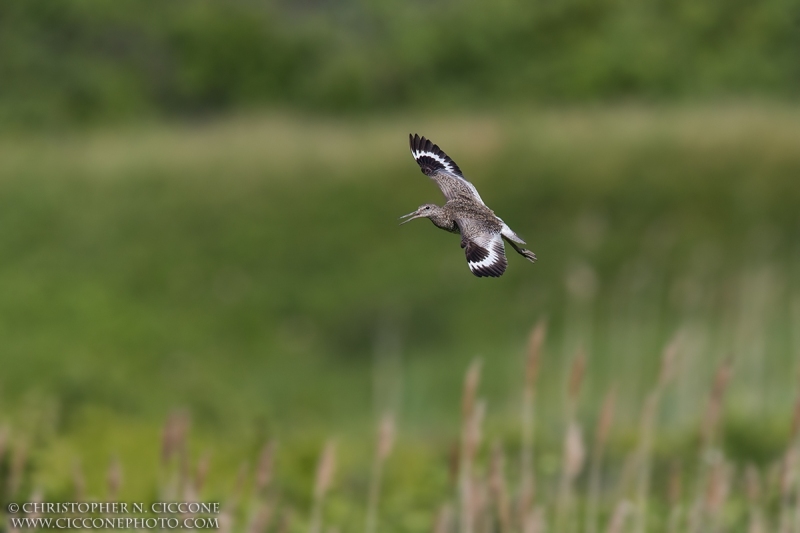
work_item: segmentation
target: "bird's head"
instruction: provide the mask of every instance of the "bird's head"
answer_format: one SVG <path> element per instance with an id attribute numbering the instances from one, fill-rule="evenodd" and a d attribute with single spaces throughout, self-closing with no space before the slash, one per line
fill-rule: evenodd
<path id="1" fill-rule="evenodd" d="M 406 215 L 401 216 L 400 219 L 405 219 L 400 225 L 404 224 L 414 219 L 421 218 L 429 218 L 437 212 L 439 208 L 436 204 L 424 204 L 415 211 Z"/>

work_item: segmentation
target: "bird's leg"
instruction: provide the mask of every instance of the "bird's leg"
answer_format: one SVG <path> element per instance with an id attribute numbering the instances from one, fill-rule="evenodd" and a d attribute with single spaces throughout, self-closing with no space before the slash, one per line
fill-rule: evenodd
<path id="1" fill-rule="evenodd" d="M 506 242 L 512 246 L 519 254 L 523 256 L 531 262 L 535 263 L 537 259 L 536 255 L 532 251 L 522 248 L 512 241 L 507 239 L 506 238 Z"/>

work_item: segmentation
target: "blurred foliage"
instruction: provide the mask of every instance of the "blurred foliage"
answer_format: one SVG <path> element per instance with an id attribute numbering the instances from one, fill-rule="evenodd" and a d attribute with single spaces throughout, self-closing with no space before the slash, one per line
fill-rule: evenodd
<path id="1" fill-rule="evenodd" d="M 800 72 L 796 51 L 800 48 L 800 1 L 768 0 L 761 2 L 710 0 L 653 1 L 611 0 L 412 2 L 395 0 L 330 2 L 257 2 L 253 0 L 158 1 L 28 0 L 3 2 L 0 9 L 0 124 L 33 127 L 129 119 L 137 117 L 194 116 L 261 105 L 332 111 L 398 108 L 406 106 L 439 107 L 485 106 L 509 102 L 571 102 L 631 98 L 662 100 L 754 95 L 796 98 Z"/>
<path id="2" fill-rule="evenodd" d="M 243 460 L 252 464 L 265 440 L 281 441 L 275 476 L 287 504 L 305 517 L 320 443 L 333 434 L 340 442 L 341 473 L 327 511 L 331 522 L 360 528 L 371 450 L 372 420 L 386 408 L 397 413 L 401 442 L 387 474 L 382 523 L 387 531 L 429 531 L 435 507 L 454 492 L 450 457 L 458 432 L 462 371 L 476 355 L 484 359 L 481 396 L 489 401 L 486 435 L 507 442 L 509 458 L 519 455 L 519 401 L 526 336 L 539 317 L 550 320 L 537 396 L 536 463 L 543 494 L 557 485 L 564 423 L 563 398 L 568 364 L 580 348 L 589 355 L 578 415 L 589 436 L 602 396 L 615 383 L 620 397 L 608 453 L 609 488 L 624 474 L 623 465 L 637 444 L 642 400 L 654 385 L 662 347 L 678 330 L 683 334 L 675 384 L 666 391 L 655 427 L 653 486 L 660 498 L 675 459 L 682 460 L 693 480 L 698 434 L 714 369 L 722 358 L 733 359 L 733 376 L 725 401 L 720 446 L 739 471 L 752 460 L 772 472 L 789 440 L 800 344 L 800 180 L 800 109 L 792 105 L 517 109 L 508 114 L 370 116 L 335 120 L 271 114 L 184 125 L 55 134 L 5 135 L 0 141 L 0 428 L 11 427 L 11 450 L 29 450 L 20 495 L 42 489 L 47 499 L 74 499 L 74 469 L 83 472 L 88 494 L 103 494 L 109 456 L 118 456 L 126 472 L 122 499 L 155 498 L 164 477 L 158 450 L 159 425 L 175 405 L 192 414 L 192 460 L 214 450 L 206 497 L 226 501 Z M 500 279 L 478 279 L 469 274 L 458 239 L 421 220 L 398 228 L 397 217 L 427 202 L 442 202 L 441 194 L 407 154 L 407 131 L 430 135 L 464 170 L 487 202 L 540 256 L 535 266 L 511 253 L 508 272 Z M 8 472 L 10 459 L 0 459 L 0 477 Z"/>
<path id="3" fill-rule="evenodd" d="M 253 458 L 267 438 L 287 443 L 277 472 L 288 500 L 305 509 L 319 444 L 330 433 L 342 435 L 345 495 L 332 502 L 332 514 L 352 520 L 367 477 L 371 418 L 386 407 L 398 412 L 405 450 L 388 472 L 387 517 L 399 530 L 427 530 L 431 511 L 451 490 L 447 451 L 458 433 L 458 397 L 463 367 L 477 354 L 485 358 L 483 389 L 493 414 L 488 431 L 518 449 L 517 403 L 526 333 L 538 317 L 549 319 L 537 429 L 538 467 L 545 481 L 558 475 L 565 365 L 581 346 L 590 356 L 580 415 L 588 421 L 612 381 L 620 387 L 619 417 L 608 453 L 615 469 L 635 445 L 640 403 L 657 373 L 659 350 L 677 330 L 685 334 L 681 374 L 660 415 L 655 478 L 662 487 L 670 461 L 693 456 L 698 418 L 717 361 L 732 356 L 735 370 L 721 439 L 731 460 L 771 466 L 786 444 L 800 340 L 800 180 L 800 112 L 792 104 L 745 106 L 748 96 L 792 102 L 800 85 L 800 1 L 634 0 L 364 1 L 14 0 L 0 4 L 0 130 L 59 129 L 62 135 L 4 134 L 0 140 L 0 422 L 13 426 L 14 447 L 32 446 L 23 489 L 67 498 L 74 459 L 84 457 L 88 487 L 100 493 L 107 465 L 95 458 L 117 452 L 131 473 L 124 488 L 134 498 L 156 485 L 159 424 L 172 406 L 186 406 L 195 421 L 194 456 L 214 448 L 213 493 L 224 497 L 242 458 Z M 395 218 L 441 196 L 408 156 L 405 135 L 411 130 L 430 136 L 457 161 L 490 204 L 541 258 L 535 266 L 512 254 L 508 273 L 500 280 L 477 280 L 469 274 L 457 239 L 420 221 L 398 229 Z M 293 111 L 171 126 L 69 134 L 76 126 L 200 117 L 265 108 Z M 590 105 L 621 101 L 655 102 L 652 107 Z M 740 104 L 708 106 L 729 97 Z"/>
<path id="4" fill-rule="evenodd" d="M 208 425 L 256 425 L 263 432 L 287 422 L 299 428 L 361 418 L 371 406 L 400 401 L 415 425 L 438 424 L 459 389 L 458 369 L 477 354 L 488 357 L 486 388 L 506 400 L 509 379 L 515 379 L 526 333 L 534 319 L 550 317 L 551 337 L 543 394 L 560 394 L 562 363 L 582 344 L 590 353 L 590 398 L 602 394 L 610 380 L 630 375 L 624 395 L 632 412 L 657 368 L 657 355 L 668 338 L 681 327 L 691 333 L 697 368 L 672 417 L 676 424 L 688 423 L 704 377 L 718 358 L 737 353 L 745 380 L 735 414 L 746 417 L 772 405 L 779 420 L 792 395 L 792 352 L 800 342 L 793 332 L 800 222 L 796 207 L 800 202 L 800 133 L 796 108 L 679 108 L 515 113 L 505 118 L 393 119 L 329 122 L 273 116 L 203 126 L 6 140 L 0 154 L 0 255 L 0 331 L 4 340 L 0 388 L 17 404 L 33 389 L 57 400 L 62 428 L 72 428 L 83 406 L 93 405 L 131 416 L 161 413 L 165 405 L 183 404 Z M 408 156 L 405 133 L 412 128 L 435 139 L 467 172 L 491 207 L 530 244 L 541 260 L 533 266 L 512 253 L 508 272 L 498 280 L 478 280 L 469 273 L 457 239 L 420 220 L 398 229 L 396 218 L 442 196 Z M 378 370 L 404 385 L 371 385 Z M 391 387 L 404 391 L 391 398 L 380 396 Z"/>

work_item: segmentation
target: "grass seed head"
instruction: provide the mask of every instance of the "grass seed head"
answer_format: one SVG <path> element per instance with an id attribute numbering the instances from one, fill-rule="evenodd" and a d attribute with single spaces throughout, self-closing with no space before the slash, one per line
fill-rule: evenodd
<path id="1" fill-rule="evenodd" d="M 523 533 L 543 533 L 546 529 L 544 511 L 541 506 L 537 506 L 526 515 L 524 519 L 523 529 Z"/>
<path id="2" fill-rule="evenodd" d="M 258 492 L 264 492 L 272 480 L 274 456 L 277 445 L 277 443 L 273 440 L 264 445 L 260 454 L 258 464 L 256 471 L 256 488 Z"/>
<path id="3" fill-rule="evenodd" d="M 757 468 L 753 463 L 749 463 L 746 468 L 745 473 L 745 477 L 746 493 L 748 501 L 751 505 L 757 504 L 760 499 L 760 476 Z"/>
<path id="4" fill-rule="evenodd" d="M 596 432 L 596 445 L 603 446 L 607 440 L 609 434 L 613 423 L 616 400 L 616 388 L 612 387 L 605 396 L 601 409 Z"/>
<path id="5" fill-rule="evenodd" d="M 76 501 L 83 501 L 85 497 L 85 491 L 86 485 L 82 467 L 80 460 L 76 459 L 73 464 L 72 475 L 74 497 Z"/>
<path id="6" fill-rule="evenodd" d="M 190 419 L 187 412 L 178 410 L 169 414 L 164 426 L 162 436 L 162 464 L 167 464 L 177 454 L 182 454 L 185 449 L 186 440 L 190 423 Z"/>
<path id="7" fill-rule="evenodd" d="M 395 434 L 395 421 L 393 413 L 386 413 L 382 418 L 379 428 L 378 435 L 378 439 L 377 454 L 380 461 L 385 461 L 391 453 L 394 444 Z"/>
<path id="8" fill-rule="evenodd" d="M 800 430 L 800 392 L 795 401 L 792 422 L 791 431 L 791 435 L 792 441 L 796 439 Z"/>
<path id="9" fill-rule="evenodd" d="M 194 481 L 195 486 L 194 488 L 196 494 L 200 494 L 205 484 L 210 467 L 211 457 L 211 452 L 207 450 L 202 455 L 198 461 Z"/>
<path id="10" fill-rule="evenodd" d="M 12 498 L 16 495 L 21 485 L 24 472 L 28 459 L 28 454 L 29 450 L 27 441 L 23 439 L 18 442 L 17 446 L 15 446 L 11 457 L 8 489 L 8 493 Z"/>
<path id="11" fill-rule="evenodd" d="M 122 466 L 118 457 L 114 457 L 110 462 L 107 477 L 108 494 L 110 500 L 114 500 L 118 497 L 120 488 L 121 488 L 123 479 Z"/>
<path id="12" fill-rule="evenodd" d="M 703 441 L 706 447 L 711 445 L 719 423 L 725 393 L 731 377 L 732 371 L 731 361 L 727 358 L 719 367 L 716 372 L 702 427 Z"/>
<path id="13" fill-rule="evenodd" d="M 262 533 L 266 530 L 272 516 L 273 509 L 272 504 L 266 501 L 261 501 L 247 530 L 248 533 Z"/>
<path id="14" fill-rule="evenodd" d="M 29 500 L 31 503 L 38 504 L 42 503 L 44 498 L 42 488 L 37 486 L 33 491 L 29 497 Z M 35 519 L 41 516 L 40 512 L 35 511 L 28 515 L 31 519 Z"/>
<path id="15" fill-rule="evenodd" d="M 462 414 L 465 420 L 467 420 L 471 417 L 475 402 L 480 378 L 481 364 L 480 360 L 475 359 L 471 364 L 467 371 L 465 378 L 462 400 Z"/>
<path id="16" fill-rule="evenodd" d="M 632 510 L 633 507 L 631 503 L 626 500 L 621 500 L 615 507 L 608 525 L 607 530 L 608 533 L 622 533 L 628 516 Z"/>
<path id="17" fill-rule="evenodd" d="M 4 425 L 5 426 L 0 427 L 0 463 L 2 463 L 5 452 L 7 448 L 8 441 L 10 433 L 10 430 L 8 426 Z"/>
<path id="18" fill-rule="evenodd" d="M 335 473 L 336 459 L 336 448 L 335 441 L 329 440 L 325 445 L 319 461 L 315 480 L 314 493 L 316 498 L 323 498 L 332 484 Z"/>
<path id="19" fill-rule="evenodd" d="M 675 507 L 681 502 L 682 477 L 680 461 L 676 459 L 671 463 L 668 487 L 668 500 L 671 507 Z"/>
<path id="20" fill-rule="evenodd" d="M 452 533 L 453 529 L 454 513 L 452 507 L 448 504 L 442 505 L 437 513 L 433 530 L 434 533 Z"/>
<path id="21" fill-rule="evenodd" d="M 474 409 L 471 417 L 467 422 L 465 438 L 465 460 L 472 462 L 474 459 L 480 446 L 482 435 L 482 426 L 486 408 L 486 402 L 483 400 L 478 400 Z"/>
<path id="22" fill-rule="evenodd" d="M 234 511 L 238 507 L 239 501 L 244 490 L 248 472 L 250 467 L 246 461 L 240 464 L 234 483 L 233 488 L 229 495 L 227 505 L 230 511 Z"/>
<path id="23" fill-rule="evenodd" d="M 511 518 L 508 500 L 508 489 L 505 474 L 505 459 L 502 446 L 499 441 L 495 441 L 492 448 L 492 455 L 490 467 L 490 478 L 489 483 L 494 499 L 497 510 L 498 521 L 500 525 L 500 531 L 503 533 L 510 531 L 511 527 Z"/>
<path id="24" fill-rule="evenodd" d="M 680 344 L 681 344 L 681 334 L 677 333 L 663 350 L 658 380 L 658 386 L 663 388 L 675 377 L 677 366 L 677 362 Z"/>
<path id="25" fill-rule="evenodd" d="M 797 460 L 797 452 L 795 447 L 790 447 L 787 451 L 781 466 L 780 485 L 781 494 L 785 497 L 789 496 L 792 490 L 795 476 L 795 472 Z"/>
<path id="26" fill-rule="evenodd" d="M 706 506 L 711 514 L 716 514 L 720 512 L 727 498 L 730 486 L 731 471 L 729 465 L 722 459 L 715 462 L 712 468 L 709 478 L 706 496 Z"/>
<path id="27" fill-rule="evenodd" d="M 294 514 L 290 508 L 284 510 L 281 516 L 280 524 L 278 528 L 278 533 L 288 533 L 292 531 L 292 527 L 294 520 Z"/>
<path id="28" fill-rule="evenodd" d="M 526 364 L 525 383 L 527 388 L 534 387 L 538 377 L 540 366 L 542 347 L 546 336 L 547 322 L 542 318 L 532 330 L 529 337 Z"/>
<path id="29" fill-rule="evenodd" d="M 568 391 L 569 400 L 572 404 L 576 404 L 580 392 L 585 372 L 586 364 L 586 359 L 584 351 L 580 349 L 572 364 L 570 372 Z"/>
<path id="30" fill-rule="evenodd" d="M 565 458 L 564 462 L 565 474 L 570 482 L 574 480 L 582 470 L 585 460 L 586 453 L 580 426 L 577 422 L 571 422 L 568 428 L 565 446 Z"/>

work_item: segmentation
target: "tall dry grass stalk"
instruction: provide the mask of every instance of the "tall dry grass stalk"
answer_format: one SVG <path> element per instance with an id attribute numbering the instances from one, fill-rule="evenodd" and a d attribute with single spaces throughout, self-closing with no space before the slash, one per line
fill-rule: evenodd
<path id="1" fill-rule="evenodd" d="M 535 472 L 533 468 L 533 443 L 535 423 L 535 394 L 541 362 L 542 347 L 546 336 L 547 324 L 545 320 L 540 320 L 530 334 L 525 365 L 525 378 L 523 392 L 521 416 L 520 479 L 518 509 L 519 523 L 524 524 L 525 520 L 531 509 L 535 496 Z"/>
<path id="2" fill-rule="evenodd" d="M 486 509 L 487 500 L 485 486 L 475 474 L 476 457 L 480 448 L 482 436 L 482 426 L 486 410 L 486 402 L 480 399 L 474 406 L 474 410 L 467 424 L 467 433 L 465 437 L 464 449 L 460 481 L 462 496 L 462 506 L 463 512 L 462 533 L 471 533 L 476 530 L 476 526 Z"/>
<path id="3" fill-rule="evenodd" d="M 229 533 L 233 531 L 235 526 L 235 520 L 246 481 L 249 468 L 246 462 L 239 467 L 235 481 L 226 501 L 222 506 L 220 514 L 220 530 L 224 533 Z"/>
<path id="4" fill-rule="evenodd" d="M 791 499 L 797 476 L 798 449 L 793 446 L 790 446 L 783 457 L 782 464 L 780 490 L 780 506 L 779 525 L 778 529 L 779 533 L 790 533 L 790 527 Z"/>
<path id="5" fill-rule="evenodd" d="M 473 478 L 471 486 L 472 490 L 472 497 L 471 501 L 472 507 L 472 512 L 471 512 L 474 530 L 479 533 L 488 533 L 493 529 L 492 522 L 492 515 L 490 511 L 491 504 L 490 497 L 490 490 L 486 479 L 476 474 Z"/>
<path id="6" fill-rule="evenodd" d="M 75 459 L 73 463 L 72 474 L 73 496 L 76 502 L 81 502 L 85 500 L 86 492 L 86 483 L 80 459 Z"/>
<path id="7" fill-rule="evenodd" d="M 273 477 L 274 467 L 274 458 L 277 448 L 277 443 L 274 439 L 265 444 L 260 452 L 255 474 L 255 487 L 257 496 L 263 497 L 271 482 Z"/>
<path id="8" fill-rule="evenodd" d="M 616 506 L 613 511 L 606 530 L 607 533 L 622 533 L 625 529 L 626 522 L 633 509 L 632 504 L 626 500 L 621 500 Z"/>
<path id="9" fill-rule="evenodd" d="M 489 483 L 500 533 L 510 533 L 512 528 L 511 515 L 508 487 L 505 472 L 505 460 L 502 445 L 499 441 L 495 441 L 492 447 L 492 452 Z"/>
<path id="10" fill-rule="evenodd" d="M 474 360 L 468 369 L 465 378 L 462 399 L 462 430 L 458 469 L 459 501 L 459 509 L 460 517 L 459 526 L 461 533 L 473 533 L 474 527 L 476 505 L 473 484 L 473 464 L 479 447 L 481 435 L 480 431 L 485 408 L 484 404 L 477 400 L 477 392 L 480 379 L 481 365 L 480 360 Z"/>
<path id="11" fill-rule="evenodd" d="M 30 502 L 35 504 L 44 502 L 43 492 L 41 487 L 36 487 L 31 494 L 27 499 Z M 41 517 L 43 514 L 35 510 L 27 516 L 35 520 L 37 518 Z"/>
<path id="12" fill-rule="evenodd" d="M 733 472 L 732 466 L 727 463 L 721 455 L 719 459 L 715 462 L 710 471 L 708 486 L 706 493 L 707 525 L 705 531 L 712 533 L 716 533 L 723 530 L 722 515 L 722 510 L 727 500 L 729 494 Z"/>
<path id="13" fill-rule="evenodd" d="M 725 393 L 732 375 L 732 360 L 725 360 L 717 370 L 701 428 L 702 445 L 705 450 L 711 450 L 714 446 L 720 421 Z"/>
<path id="14" fill-rule="evenodd" d="M 645 401 L 640 419 L 639 444 L 636 457 L 637 478 L 636 497 L 636 533 L 645 533 L 647 526 L 647 507 L 650 489 L 652 442 L 661 399 L 666 388 L 675 376 L 677 364 L 677 358 L 680 338 L 677 334 L 663 351 L 658 379 Z"/>
<path id="15" fill-rule="evenodd" d="M 683 509 L 681 497 L 682 487 L 682 479 L 681 466 L 679 460 L 673 460 L 670 470 L 668 489 L 668 497 L 669 511 L 667 527 L 667 533 L 677 533 L 681 530 L 681 526 L 683 514 Z"/>
<path id="16" fill-rule="evenodd" d="M 254 514 L 247 528 L 247 533 L 262 533 L 266 531 L 272 518 L 273 511 L 273 507 L 271 503 L 267 501 L 261 501 L 256 505 Z"/>
<path id="17" fill-rule="evenodd" d="M 10 433 L 10 429 L 7 425 L 3 425 L 5 426 L 0 427 L 0 463 L 2 463 L 5 455 L 9 438 Z"/>
<path id="18" fill-rule="evenodd" d="M 545 471 L 554 482 L 547 498 L 532 499 L 533 478 L 532 445 L 533 398 L 544 331 L 542 323 L 533 330 L 528 352 L 522 425 L 522 449 L 519 464 L 507 464 L 502 440 L 495 440 L 485 463 L 482 459 L 482 431 L 486 407 L 478 395 L 482 364 L 474 360 L 465 374 L 461 409 L 463 420 L 459 439 L 454 442 L 451 466 L 458 506 L 449 500 L 440 509 L 433 526 L 434 533 L 574 533 L 579 522 L 580 503 L 585 500 L 584 533 L 635 533 L 639 531 L 674 533 L 716 533 L 745 530 L 749 533 L 800 533 L 800 395 L 796 401 L 788 449 L 763 473 L 750 464 L 739 481 L 732 463 L 725 458 L 718 443 L 725 396 L 732 375 L 730 361 L 724 361 L 715 372 L 700 426 L 700 465 L 691 482 L 696 490 L 682 499 L 681 467 L 677 460 L 672 463 L 665 490 L 650 491 L 650 465 L 658 411 L 665 388 L 673 381 L 677 348 L 673 342 L 664 350 L 658 379 L 645 400 L 640 419 L 637 445 L 626 461 L 622 481 L 610 487 L 610 471 L 602 469 L 614 417 L 616 399 L 614 387 L 605 394 L 594 431 L 586 492 L 579 495 L 576 481 L 584 466 L 586 452 L 577 411 L 586 368 L 586 357 L 580 352 L 571 363 L 565 393 L 566 428 L 562 451 L 562 463 Z M 256 533 L 272 530 L 288 533 L 299 528 L 290 524 L 291 507 L 279 504 L 274 479 L 276 442 L 265 443 L 258 456 L 255 469 L 244 463 L 220 515 L 220 531 Z M 47 496 L 35 482 L 36 450 L 29 450 L 28 442 L 15 434 L 11 443 L 7 429 L 1 429 L 0 442 L 0 483 L 7 493 L 26 496 L 30 502 Z M 161 442 L 162 472 L 188 478 L 184 498 L 191 499 L 203 490 L 211 456 L 204 453 L 193 472 L 182 474 L 187 458 L 188 414 L 174 411 L 166 422 Z M 378 533 L 382 528 L 378 520 L 384 467 L 394 447 L 395 427 L 393 416 L 385 415 L 379 423 L 365 516 L 365 533 Z M 310 533 L 335 530 L 323 526 L 323 512 L 336 470 L 336 447 L 330 439 L 323 447 L 316 468 L 308 527 Z M 122 466 L 113 458 L 107 472 L 107 500 L 119 499 L 122 483 Z M 654 498 L 666 492 L 666 513 L 657 520 L 643 512 L 642 498 Z M 81 465 L 75 462 L 73 498 L 78 502 L 87 498 Z M 509 485 L 506 470 L 518 466 L 520 481 L 516 495 Z M 745 488 L 746 499 L 735 493 L 734 488 Z"/>
<path id="19" fill-rule="evenodd" d="M 114 501 L 118 499 L 123 480 L 122 466 L 119 458 L 115 456 L 111 460 L 108 470 L 106 479 L 107 483 L 107 497 L 108 501 Z"/>
<path id="20" fill-rule="evenodd" d="M 434 520 L 433 533 L 452 533 L 453 531 L 454 513 L 451 504 L 443 504 L 439 509 Z"/>
<path id="21" fill-rule="evenodd" d="M 616 399 L 616 390 L 613 386 L 604 397 L 595 433 L 592 451 L 585 523 L 585 533 L 597 533 L 598 512 L 600 495 L 602 460 L 606 443 L 613 423 Z"/>
<path id="22" fill-rule="evenodd" d="M 250 502 L 251 514 L 247 527 L 248 533 L 258 533 L 266 530 L 273 516 L 275 508 L 274 498 L 269 498 L 269 489 L 273 479 L 274 465 L 277 444 L 276 440 L 269 440 L 260 450 L 253 478 L 253 489 Z"/>
<path id="23" fill-rule="evenodd" d="M 12 447 L 10 459 L 10 465 L 7 490 L 9 497 L 13 499 L 17 494 L 21 486 L 24 471 L 28 461 L 29 451 L 28 441 L 25 439 L 19 439 L 15 447 Z"/>
<path id="24" fill-rule="evenodd" d="M 572 364 L 569 376 L 566 403 L 566 417 L 567 425 L 563 445 L 561 475 L 556 506 L 556 512 L 555 527 L 557 532 L 571 532 L 576 524 L 575 517 L 576 513 L 572 512 L 572 486 L 576 478 L 582 470 L 585 459 L 585 446 L 583 440 L 582 431 L 577 419 L 577 407 L 586 367 L 586 358 L 583 352 L 579 351 Z"/>
<path id="25" fill-rule="evenodd" d="M 176 410 L 169 414 L 164 426 L 162 434 L 162 463 L 168 464 L 175 456 L 181 455 L 185 451 L 186 445 L 186 441 L 190 425 L 190 418 L 188 413 L 184 410 Z"/>
<path id="26" fill-rule="evenodd" d="M 377 446 L 375 455 L 373 461 L 368 497 L 367 511 L 365 527 L 365 533 L 375 533 L 377 526 L 377 520 L 381 483 L 382 479 L 383 467 L 393 448 L 395 436 L 395 423 L 393 414 L 387 412 L 383 417 L 379 425 L 377 439 Z"/>
<path id="27" fill-rule="evenodd" d="M 791 427 L 789 447 L 794 450 L 794 457 L 800 457 L 800 395 L 799 393 L 795 401 Z M 791 531 L 794 533 L 800 533 L 800 470 L 796 464 L 794 470 L 794 484 L 795 498 L 793 511 Z M 784 506 L 790 503 L 781 501 Z"/>
<path id="28" fill-rule="evenodd" d="M 206 482 L 211 462 L 211 452 L 207 450 L 200 456 L 195 470 L 194 483 L 194 493 L 199 496 L 201 494 Z"/>
<path id="29" fill-rule="evenodd" d="M 292 526 L 294 522 L 294 511 L 290 508 L 286 508 L 283 512 L 277 529 L 278 533 L 288 533 L 292 530 Z"/>
<path id="30" fill-rule="evenodd" d="M 533 507 L 526 517 L 525 515 L 522 525 L 521 533 L 543 533 L 547 531 L 547 527 L 543 505 L 538 505 Z"/>
<path id="31" fill-rule="evenodd" d="M 760 476 L 757 468 L 751 463 L 746 467 L 745 476 L 746 492 L 748 507 L 748 524 L 747 533 L 766 533 L 766 526 L 761 505 L 761 489 Z"/>
<path id="32" fill-rule="evenodd" d="M 324 447 L 319 460 L 316 473 L 313 496 L 313 505 L 309 525 L 309 533 L 319 533 L 322 529 L 322 512 L 325 497 L 332 484 L 335 473 L 336 457 L 336 446 L 334 440 L 329 440 Z"/>
<path id="33" fill-rule="evenodd" d="M 161 462 L 161 485 L 162 497 L 169 500 L 179 499 L 181 493 L 187 488 L 187 482 L 189 474 L 188 437 L 191 420 L 187 410 L 175 410 L 169 414 L 162 431 Z"/>
<path id="34" fill-rule="evenodd" d="M 705 533 L 706 529 L 705 523 L 708 510 L 707 505 L 707 498 L 704 498 L 704 488 L 708 487 L 708 479 L 713 466 L 720 460 L 721 452 L 715 451 L 715 442 L 722 411 L 724 398 L 732 373 L 732 362 L 728 359 L 721 363 L 715 374 L 713 383 L 700 429 L 701 439 L 700 461 L 695 481 L 695 496 L 690 513 L 688 528 L 689 533 Z"/>

